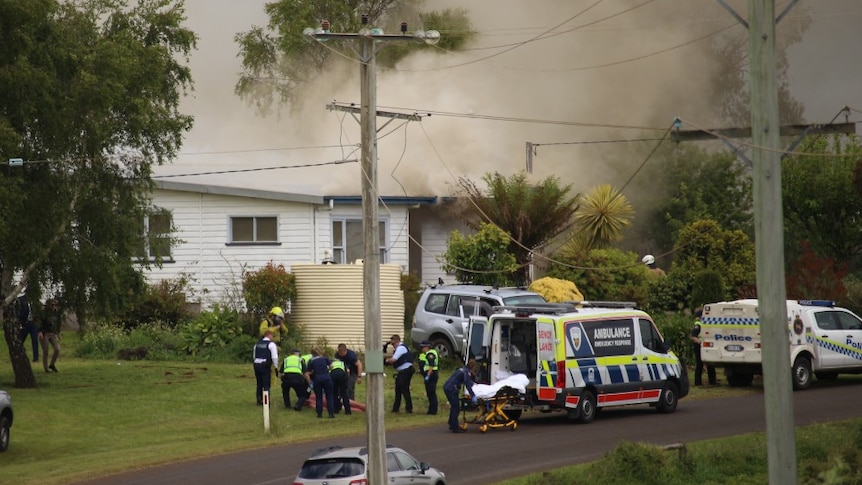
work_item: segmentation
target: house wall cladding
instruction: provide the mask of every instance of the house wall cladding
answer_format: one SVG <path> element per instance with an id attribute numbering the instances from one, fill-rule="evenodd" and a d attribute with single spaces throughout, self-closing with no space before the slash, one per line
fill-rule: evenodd
<path id="1" fill-rule="evenodd" d="M 327 346 L 333 348 L 340 343 L 346 343 L 349 348 L 366 350 L 364 314 L 363 264 L 331 265 L 298 263 L 291 267 L 296 280 L 297 296 L 291 317 L 293 321 L 303 326 L 303 335 L 306 344 L 313 345 L 325 340 Z M 394 264 L 380 264 L 380 287 L 381 337 L 385 342 L 393 334 L 404 335 L 404 297 L 400 287 L 401 267 Z M 383 346 L 384 341 L 371 343 L 370 349 L 378 350 Z"/>
<path id="2" fill-rule="evenodd" d="M 320 263 L 332 247 L 331 218 L 361 218 L 362 208 L 356 205 L 337 206 L 331 210 L 328 205 L 177 190 L 156 189 L 153 195 L 153 205 L 170 210 L 178 244 L 172 248 L 173 261 L 147 271 L 147 278 L 152 283 L 185 275 L 190 279 L 191 293 L 188 297 L 190 301 L 201 301 L 203 309 L 210 309 L 212 305 L 229 303 L 234 306 L 242 307 L 242 271 L 256 271 L 271 261 L 275 264 L 283 264 L 288 271 L 297 263 Z M 229 219 L 234 216 L 278 216 L 278 236 L 280 244 L 229 244 Z M 389 263 L 405 272 L 408 264 L 408 215 L 406 206 L 395 206 L 380 210 L 381 218 L 386 220 L 388 225 Z"/>

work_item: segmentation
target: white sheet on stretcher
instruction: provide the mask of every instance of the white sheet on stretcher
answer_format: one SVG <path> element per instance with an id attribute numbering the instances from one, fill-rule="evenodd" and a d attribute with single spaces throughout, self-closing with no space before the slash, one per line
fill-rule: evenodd
<path id="1" fill-rule="evenodd" d="M 526 393 L 526 387 L 529 383 L 529 378 L 523 374 L 515 374 L 505 379 L 499 380 L 495 383 L 490 385 L 484 384 L 474 384 L 473 391 L 476 396 L 481 399 L 493 398 L 503 387 L 510 387 L 515 389 L 522 393 Z"/>

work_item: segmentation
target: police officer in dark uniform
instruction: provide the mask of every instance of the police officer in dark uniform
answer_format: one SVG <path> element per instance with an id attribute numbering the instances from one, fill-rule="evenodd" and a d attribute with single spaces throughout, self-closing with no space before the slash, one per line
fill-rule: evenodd
<path id="1" fill-rule="evenodd" d="M 306 375 L 312 383 L 316 399 L 315 407 L 318 419 L 322 417 L 323 405 L 324 398 L 326 399 L 328 414 L 330 418 L 334 418 L 334 406 L 333 385 L 330 373 L 331 360 L 323 354 L 319 348 L 312 349 L 312 357 L 308 364 Z"/>
<path id="2" fill-rule="evenodd" d="M 405 401 L 405 412 L 412 413 L 413 406 L 410 388 L 410 383 L 415 370 L 413 364 L 413 355 L 405 344 L 401 341 L 400 336 L 396 334 L 391 337 L 390 342 L 395 348 L 393 355 L 385 361 L 394 366 L 396 371 L 395 382 L 395 399 L 393 405 L 392 412 L 395 413 L 399 412 L 402 398 L 402 395 Z"/>
<path id="3" fill-rule="evenodd" d="M 420 372 L 424 377 L 425 389 L 429 404 L 427 414 L 436 416 L 438 408 L 438 400 L 436 392 L 436 388 L 438 381 L 438 368 L 439 356 L 436 350 L 430 348 L 430 342 L 424 341 L 420 344 L 422 351 L 419 357 L 419 364 Z"/>
<path id="4" fill-rule="evenodd" d="M 267 330 L 264 334 L 263 338 L 254 345 L 254 357 L 253 364 L 257 387 L 256 388 L 256 400 L 258 405 L 263 405 L 263 391 L 270 392 L 271 380 L 271 369 L 279 362 L 277 346 L 272 340 L 272 331 Z"/>
<path id="5" fill-rule="evenodd" d="M 334 405 L 334 412 L 339 413 L 343 407 L 347 416 L 352 413 L 348 391 L 348 372 L 344 361 L 336 359 L 332 361 L 330 369 L 330 375 L 333 383 Z"/>
<path id="6" fill-rule="evenodd" d="M 308 396 L 307 390 L 310 384 L 306 379 L 306 362 L 301 358 L 299 349 L 292 349 L 291 354 L 284 358 L 282 374 L 282 391 L 285 408 L 291 408 L 290 391 L 293 390 L 297 397 L 297 402 L 293 409 L 297 411 L 301 411 L 301 409 Z"/>
<path id="7" fill-rule="evenodd" d="M 702 309 L 698 308 L 695 313 L 696 319 L 694 326 L 691 332 L 690 338 L 692 342 L 692 351 L 695 357 L 695 386 L 702 386 L 702 375 L 705 365 L 707 373 L 709 384 L 713 386 L 718 385 L 715 367 L 709 364 L 704 364 L 701 358 L 701 353 L 702 339 L 700 338 L 701 328 Z"/>

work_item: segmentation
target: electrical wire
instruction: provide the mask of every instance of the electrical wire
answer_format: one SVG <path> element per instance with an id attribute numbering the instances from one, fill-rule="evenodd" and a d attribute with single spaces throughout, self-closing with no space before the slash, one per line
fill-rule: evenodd
<path id="1" fill-rule="evenodd" d="M 285 169 L 303 168 L 316 167 L 330 165 L 337 165 L 349 163 L 355 163 L 359 161 L 353 158 L 348 160 L 340 160 L 325 162 L 283 166 L 263 167 L 243 169 L 235 169 L 216 171 L 200 172 L 177 174 L 154 175 L 150 178 L 157 179 L 196 176 L 215 175 L 230 174 L 248 172 L 265 171 Z"/>

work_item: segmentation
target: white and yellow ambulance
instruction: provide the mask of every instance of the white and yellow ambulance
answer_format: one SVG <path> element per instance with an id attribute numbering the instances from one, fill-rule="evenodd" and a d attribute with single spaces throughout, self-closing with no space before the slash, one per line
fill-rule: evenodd
<path id="1" fill-rule="evenodd" d="M 826 300 L 787 300 L 787 325 L 794 390 L 808 389 L 813 381 L 812 373 L 821 380 L 835 379 L 839 373 L 862 373 L 862 320 L 849 310 L 835 306 L 835 302 Z M 724 368 L 731 386 L 747 386 L 751 384 L 754 376 L 762 373 L 760 320 L 757 301 L 753 298 L 705 305 L 701 319 L 701 357 L 704 363 Z"/>
<path id="2" fill-rule="evenodd" d="M 508 416 L 518 419 L 522 410 L 567 411 L 569 417 L 583 423 L 591 422 L 600 408 L 647 403 L 663 413 L 675 412 L 679 399 L 687 395 L 689 386 L 684 364 L 670 349 L 670 344 L 664 340 L 648 314 L 634 308 L 634 304 L 614 302 L 574 302 L 570 304 L 550 304 L 495 308 L 495 313 L 488 318 L 471 317 L 465 359 L 476 359 L 480 382 L 492 385 L 521 372 L 530 378 L 523 401 L 509 406 Z"/>

